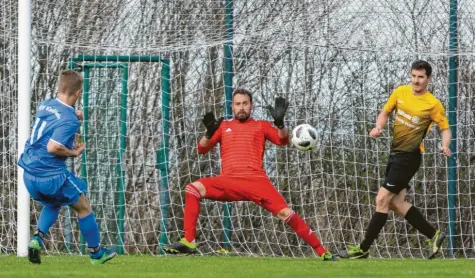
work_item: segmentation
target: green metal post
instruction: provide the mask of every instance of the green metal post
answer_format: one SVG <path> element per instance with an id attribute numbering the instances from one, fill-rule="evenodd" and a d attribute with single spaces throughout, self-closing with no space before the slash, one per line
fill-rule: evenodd
<path id="1" fill-rule="evenodd" d="M 163 254 L 164 252 L 162 246 L 168 243 L 167 230 L 167 225 L 168 209 L 170 201 L 169 200 L 168 174 L 169 150 L 170 113 L 170 60 L 163 60 L 161 73 L 162 83 L 162 117 L 163 137 L 160 148 L 157 152 L 157 169 L 160 169 L 161 179 L 160 203 L 161 209 L 161 219 L 159 243 L 159 253 Z"/>
<path id="2" fill-rule="evenodd" d="M 458 34 L 457 13 L 457 0 L 450 0 L 449 36 L 449 51 L 450 55 L 448 63 L 449 63 L 449 83 L 448 87 L 449 93 L 449 101 L 448 105 L 449 123 L 452 136 L 450 147 L 453 155 L 447 159 L 448 169 L 448 197 L 449 219 L 448 218 L 449 232 L 448 251 L 450 256 L 454 257 L 454 252 L 456 229 L 456 189 L 457 175 L 456 171 L 457 133 L 457 85 L 458 81 L 457 70 L 457 61 L 458 43 L 457 38 Z"/>
<path id="3" fill-rule="evenodd" d="M 77 64 L 75 60 L 76 59 L 70 58 L 68 58 L 68 66 L 67 64 L 68 69 L 73 70 L 77 70 L 76 67 L 77 69 Z"/>
<path id="4" fill-rule="evenodd" d="M 233 81 L 233 53 L 232 55 L 233 47 L 233 0 L 225 0 L 225 19 L 226 37 L 226 41 L 224 44 L 224 78 L 225 100 L 225 118 L 230 120 L 233 116 L 231 106 L 232 101 Z M 224 237 L 224 248 L 230 251 L 231 247 L 230 243 L 231 237 L 231 217 L 232 203 L 226 201 L 223 206 L 224 216 L 223 224 L 224 230 L 223 239 Z"/>
<path id="5" fill-rule="evenodd" d="M 161 62 L 165 60 L 167 60 L 160 56 L 132 56 L 104 55 L 80 55 L 73 59 L 73 61 L 78 62 L 88 61 L 99 62 Z"/>
<path id="6" fill-rule="evenodd" d="M 120 136 L 120 146 L 118 154 L 118 163 L 117 168 L 119 175 L 117 183 L 118 183 L 118 253 L 123 254 L 124 250 L 125 194 L 125 159 L 127 124 L 127 111 L 128 79 L 129 72 L 128 63 L 123 62 L 163 62 L 165 66 L 162 68 L 163 82 L 163 92 L 167 97 L 162 99 L 167 101 L 166 111 L 164 120 L 164 132 L 166 136 L 164 139 L 162 151 L 164 160 L 163 164 L 158 163 L 158 168 L 162 165 L 167 165 L 168 159 L 169 121 L 168 106 L 170 91 L 170 61 L 160 56 L 130 56 L 80 55 L 75 58 L 68 59 L 68 67 L 77 70 L 83 70 L 85 79 L 83 92 L 84 114 L 84 122 L 83 139 L 87 143 L 88 125 L 88 113 L 90 82 L 90 68 L 122 68 L 122 81 Z M 167 208 L 169 201 L 168 192 L 167 169 L 161 171 L 162 177 L 162 184 L 165 190 L 161 198 L 162 205 L 166 208 L 162 208 L 164 213 L 162 223 L 166 224 Z M 81 173 L 84 179 L 87 179 L 86 164 L 87 159 L 85 150 L 82 155 L 81 168 Z M 166 227 L 162 225 L 161 232 L 161 243 L 167 243 Z M 85 253 L 86 248 L 83 236 L 81 234 L 80 246 L 81 253 Z M 158 150 L 157 155 L 162 154 Z"/>
<path id="7" fill-rule="evenodd" d="M 89 113 L 88 111 L 89 107 L 89 102 L 90 80 L 90 69 L 85 67 L 84 71 L 83 94 L 83 142 L 87 143 L 88 127 Z M 87 182 L 87 171 L 86 167 L 87 153 L 87 144 L 86 148 L 83 152 L 81 156 L 81 170 L 80 168 L 82 178 L 86 184 Z M 80 250 L 82 254 L 86 253 L 86 249 L 85 240 L 81 233 L 80 240 Z"/>
<path id="8" fill-rule="evenodd" d="M 122 67 L 129 65 L 126 63 L 118 63 L 106 62 L 104 63 L 83 63 L 82 66 L 84 68 L 124 68 Z"/>
<path id="9" fill-rule="evenodd" d="M 89 102 L 90 80 L 90 72 L 89 68 L 85 68 L 84 71 L 83 97 L 83 129 L 82 138 L 84 143 L 87 143 L 88 130 L 89 118 Z M 81 156 L 81 175 L 84 181 L 87 182 L 87 170 L 86 166 L 87 154 L 87 144 L 85 149 Z"/>
<path id="10" fill-rule="evenodd" d="M 127 109 L 128 87 L 128 77 L 129 75 L 128 66 L 127 64 L 122 67 L 122 85 L 121 100 L 120 123 L 120 149 L 118 155 L 118 173 L 119 171 L 118 184 L 119 187 L 118 192 L 119 197 L 118 208 L 118 253 L 122 255 L 124 252 L 124 226 L 125 204 L 125 169 L 126 143 L 127 121 Z"/>

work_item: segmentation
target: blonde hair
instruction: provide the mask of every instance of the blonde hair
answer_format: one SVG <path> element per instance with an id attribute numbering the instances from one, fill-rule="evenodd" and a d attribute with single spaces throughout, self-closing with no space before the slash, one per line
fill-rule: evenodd
<path id="1" fill-rule="evenodd" d="M 81 90 L 83 83 L 83 79 L 82 75 L 78 72 L 71 70 L 65 70 L 61 72 L 59 80 L 59 92 L 68 96 L 72 96 L 73 95 L 79 90 Z"/>

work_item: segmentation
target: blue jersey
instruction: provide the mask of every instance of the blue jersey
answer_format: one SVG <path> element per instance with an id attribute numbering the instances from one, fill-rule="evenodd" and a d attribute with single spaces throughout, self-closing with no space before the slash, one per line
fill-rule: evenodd
<path id="1" fill-rule="evenodd" d="M 30 136 L 25 144 L 25 148 L 19 159 L 18 164 L 28 173 L 35 176 L 48 176 L 60 174 L 66 171 L 65 157 L 60 156 L 47 152 L 47 145 L 50 140 L 64 146 L 69 149 L 73 148 L 76 133 L 80 125 L 80 122 L 75 112 L 74 108 L 64 103 L 58 99 L 47 99 L 40 104 L 37 109 Z"/>

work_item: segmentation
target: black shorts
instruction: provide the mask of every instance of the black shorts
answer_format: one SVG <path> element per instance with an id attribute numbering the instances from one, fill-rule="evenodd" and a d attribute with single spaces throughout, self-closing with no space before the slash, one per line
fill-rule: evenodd
<path id="1" fill-rule="evenodd" d="M 402 190 L 409 187 L 409 183 L 418 170 L 420 166 L 422 157 L 421 153 L 401 153 L 391 154 L 388 159 L 388 162 L 385 174 L 385 179 L 382 187 L 395 194 L 397 194 Z"/>

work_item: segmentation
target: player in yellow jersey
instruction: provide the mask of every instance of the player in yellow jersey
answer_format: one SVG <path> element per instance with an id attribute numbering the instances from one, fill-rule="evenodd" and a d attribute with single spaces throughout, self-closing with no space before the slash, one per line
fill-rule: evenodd
<path id="1" fill-rule="evenodd" d="M 442 132 L 442 143 L 441 152 L 448 157 L 452 154 L 449 148 L 451 140 L 451 133 L 445 111 L 440 101 L 429 92 L 427 87 L 431 77 L 432 69 L 431 65 L 426 61 L 418 60 L 413 63 L 411 69 L 411 85 L 403 85 L 394 90 L 377 119 L 375 128 L 370 131 L 369 136 L 373 138 L 379 137 L 391 113 L 395 111 L 394 122 L 394 132 L 391 150 L 385 174 L 385 180 L 376 197 L 376 210 L 369 223 L 364 239 L 360 245 L 350 246 L 345 250 L 339 252 L 339 257 L 352 259 L 365 258 L 369 256 L 368 250 L 385 224 L 390 210 L 402 216 L 421 233 L 428 237 L 427 241 L 430 247 L 430 253 L 428 258 L 433 258 L 440 248 L 446 236 L 444 233 L 432 227 L 415 206 L 405 200 L 408 184 L 419 168 L 424 147 L 422 141 L 430 129 L 433 122 L 437 124 Z"/>

